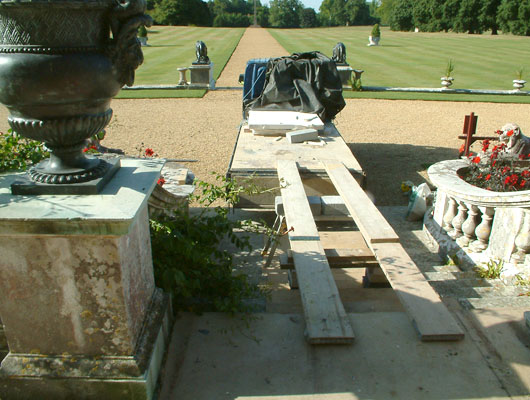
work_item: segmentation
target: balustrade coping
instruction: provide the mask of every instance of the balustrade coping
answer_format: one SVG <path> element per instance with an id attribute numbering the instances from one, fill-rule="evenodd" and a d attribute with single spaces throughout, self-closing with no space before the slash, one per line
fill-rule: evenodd
<path id="1" fill-rule="evenodd" d="M 427 173 L 433 185 L 450 196 L 477 206 L 490 207 L 530 207 L 530 190 L 514 192 L 494 192 L 471 185 L 459 177 L 459 172 L 462 173 L 465 168 L 469 167 L 469 161 L 457 159 L 455 160 L 447 160 L 436 163 L 429 167 Z"/>

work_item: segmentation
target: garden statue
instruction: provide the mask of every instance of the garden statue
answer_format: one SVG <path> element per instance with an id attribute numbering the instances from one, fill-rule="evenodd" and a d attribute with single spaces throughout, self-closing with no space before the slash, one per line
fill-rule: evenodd
<path id="1" fill-rule="evenodd" d="M 203 64 L 209 64 L 210 60 L 207 54 L 207 48 L 206 44 L 202 41 L 197 41 L 196 44 L 196 54 L 197 60 L 192 63 L 192 65 Z"/>
<path id="2" fill-rule="evenodd" d="M 336 64 L 344 65 L 348 65 L 346 61 L 346 48 L 344 44 L 342 42 L 338 42 L 333 49 L 332 58 L 333 62 L 334 60 Z"/>
<path id="3" fill-rule="evenodd" d="M 506 144 L 506 151 L 513 154 L 520 156 L 528 156 L 530 153 L 530 138 L 526 136 L 521 132 L 520 127 L 516 124 L 512 123 L 508 123 L 502 127 L 501 132 L 499 139 L 502 142 Z"/>
<path id="4" fill-rule="evenodd" d="M 10 111 L 8 121 L 13 131 L 24 137 L 44 142 L 52 155 L 27 171 L 30 178 L 21 186 L 42 188 L 47 194 L 52 186 L 63 186 L 59 193 L 65 193 L 76 184 L 111 176 L 118 166 L 95 157 L 87 157 L 83 152 L 86 140 L 101 131 L 111 120 L 110 101 L 124 85 L 133 85 L 134 71 L 143 61 L 141 47 L 136 37 L 138 28 L 143 25 L 151 26 L 152 19 L 144 13 L 146 5 L 144 0 L 131 0 L 124 2 L 113 0 L 88 1 L 84 0 L 49 0 L 44 2 L 4 0 L 0 9 L 0 100 Z M 23 193 L 12 185 L 13 193 Z"/>

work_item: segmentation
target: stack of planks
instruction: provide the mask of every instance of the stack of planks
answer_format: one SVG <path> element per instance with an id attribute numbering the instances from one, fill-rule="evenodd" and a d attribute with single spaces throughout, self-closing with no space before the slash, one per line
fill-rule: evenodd
<path id="1" fill-rule="evenodd" d="M 362 234 L 364 239 L 413 322 L 422 341 L 459 340 L 465 335 L 437 294 L 425 279 L 422 273 L 401 246 L 397 235 L 344 165 L 335 161 L 323 162 L 326 171 L 345 204 L 349 212 Z M 290 245 L 305 314 L 307 339 L 311 343 L 352 343 L 354 336 L 350 321 L 344 310 L 314 221 L 296 163 L 288 160 L 278 160 L 277 167 L 281 186 L 281 192 L 289 236 Z"/>

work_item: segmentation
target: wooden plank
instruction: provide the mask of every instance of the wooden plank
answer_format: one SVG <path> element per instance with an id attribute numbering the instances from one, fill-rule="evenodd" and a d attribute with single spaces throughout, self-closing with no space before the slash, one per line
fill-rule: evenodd
<path id="1" fill-rule="evenodd" d="M 368 244 L 392 242 L 399 242 L 398 236 L 357 182 L 342 163 L 330 161 L 324 163 L 327 172 L 332 181 L 345 203 L 350 213 L 363 235 Z"/>
<path id="2" fill-rule="evenodd" d="M 421 272 L 399 243 L 378 243 L 373 245 L 373 250 L 380 266 L 410 317 L 422 341 L 452 341 L 464 339 L 464 332 L 442 302 L 439 296 L 426 280 Z"/>
<path id="3" fill-rule="evenodd" d="M 307 241 L 293 240 L 291 246 L 304 313 L 306 325 L 306 338 L 310 344 L 348 344 L 353 342 L 354 336 L 350 321 L 341 302 L 338 291 L 323 249 L 319 241 Z"/>
<path id="4" fill-rule="evenodd" d="M 277 160 L 278 177 L 280 181 L 281 192 L 287 227 L 290 240 L 320 240 L 316 225 L 313 219 L 311 209 L 295 161 L 287 160 Z"/>

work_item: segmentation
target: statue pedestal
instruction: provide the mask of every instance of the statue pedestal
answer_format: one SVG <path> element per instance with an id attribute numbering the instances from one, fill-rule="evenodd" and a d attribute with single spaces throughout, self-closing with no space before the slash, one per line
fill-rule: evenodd
<path id="1" fill-rule="evenodd" d="M 202 86 L 206 87 L 210 89 L 215 89 L 215 81 L 213 78 L 213 70 L 214 66 L 213 62 L 208 64 L 194 64 L 189 67 L 190 73 L 190 85 Z"/>
<path id="2" fill-rule="evenodd" d="M 9 351 L 0 368 L 0 399 L 110 399 L 152 399 L 158 375 L 168 341 L 170 322 L 170 308 L 167 296 L 155 287 L 150 242 L 147 201 L 159 177 L 164 162 L 151 160 L 123 160 L 121 168 L 99 195 L 66 195 L 16 196 L 11 194 L 9 186 L 20 174 L 0 175 L 0 315 L 5 328 Z"/>
<path id="3" fill-rule="evenodd" d="M 342 85 L 344 87 L 350 87 L 351 89 L 351 84 L 353 68 L 347 65 L 337 65 L 337 70 L 341 79 Z"/>

